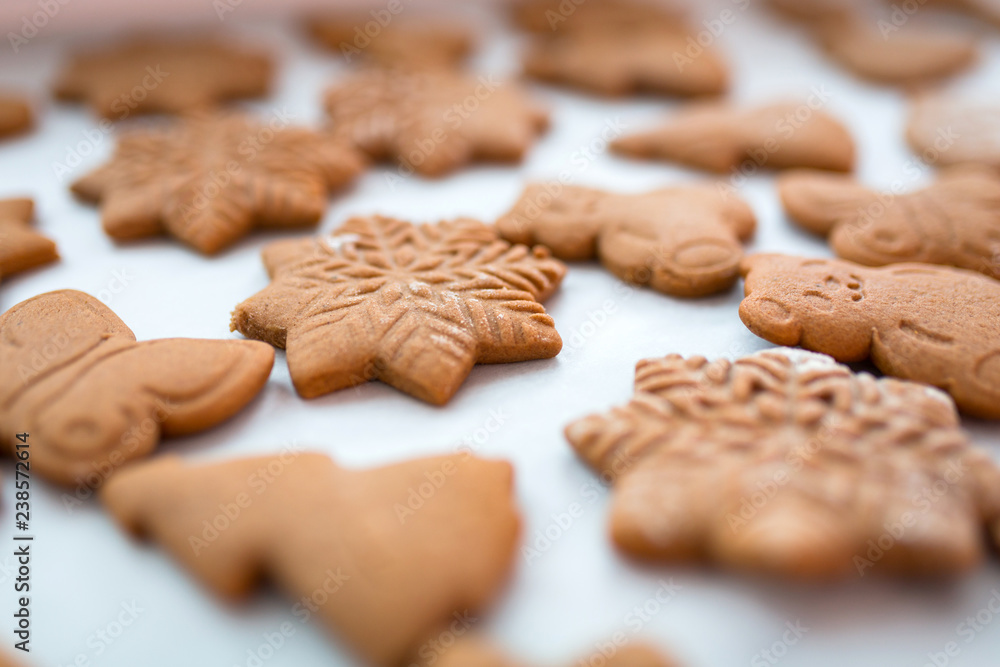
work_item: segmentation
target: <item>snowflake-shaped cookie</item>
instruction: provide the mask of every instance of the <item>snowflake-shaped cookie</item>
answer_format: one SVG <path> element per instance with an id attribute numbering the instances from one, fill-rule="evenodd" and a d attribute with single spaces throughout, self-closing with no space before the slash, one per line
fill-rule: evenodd
<path id="1" fill-rule="evenodd" d="M 986 454 L 970 447 L 951 402 L 945 394 L 920 384 L 853 373 L 827 356 L 780 348 L 758 353 L 734 362 L 674 355 L 637 364 L 635 397 L 628 405 L 572 423 L 565 433 L 580 456 L 615 485 L 611 528 L 616 545 L 634 556 L 669 561 L 701 561 L 792 577 L 825 578 L 865 572 L 872 566 L 909 575 L 947 574 L 972 568 L 984 556 L 983 525 L 1000 541 L 1000 471 Z"/>
<path id="2" fill-rule="evenodd" d="M 263 54 L 237 49 L 212 41 L 158 41 L 154 39 L 118 45 L 106 50 L 78 54 L 62 72 L 55 85 L 55 94 L 58 98 L 71 101 L 85 101 L 103 118 L 120 120 L 137 113 L 178 113 L 209 109 L 229 100 L 261 96 L 267 93 L 272 71 L 271 59 Z"/>
<path id="3" fill-rule="evenodd" d="M 495 228 L 470 220 L 418 225 L 382 217 L 350 219 L 331 237 L 277 242 L 264 249 L 264 261 L 273 282 L 269 287 L 236 307 L 230 329 L 286 349 L 290 373 L 298 394 L 308 399 L 376 378 L 429 403 L 444 404 L 452 397 L 475 364 L 511 362 L 554 357 L 563 343 L 541 304 L 559 285 L 566 269 L 540 246 L 533 249 L 499 240 Z"/>
<path id="4" fill-rule="evenodd" d="M 353 145 L 374 159 L 400 162 L 404 170 L 431 177 L 443 175 L 471 162 L 518 162 L 547 125 L 547 114 L 534 105 L 516 82 L 483 75 L 478 78 L 446 68 L 384 69 L 370 68 L 349 78 L 328 91 L 325 103 L 335 136 Z"/>
<path id="5" fill-rule="evenodd" d="M 167 233 L 209 255 L 224 249 L 256 227 L 299 228 L 315 225 L 324 213 L 328 191 L 344 186 L 360 172 L 364 163 L 356 153 L 324 134 L 290 125 L 288 117 L 276 116 L 265 124 L 241 115 L 194 116 L 161 129 L 133 132 L 122 137 L 110 162 L 73 183 L 72 190 L 84 199 L 101 202 L 103 230 L 116 240 L 129 240 Z"/>

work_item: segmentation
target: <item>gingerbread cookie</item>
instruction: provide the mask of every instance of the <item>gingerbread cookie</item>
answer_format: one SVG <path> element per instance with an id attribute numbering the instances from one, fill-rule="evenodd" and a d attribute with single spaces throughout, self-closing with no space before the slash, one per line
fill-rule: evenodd
<path id="1" fill-rule="evenodd" d="M 287 118 L 266 124 L 239 114 L 190 117 L 163 128 L 132 132 L 122 137 L 110 162 L 74 182 L 72 191 L 86 200 L 101 203 L 103 230 L 114 239 L 125 241 L 168 233 L 204 254 L 215 254 L 256 228 L 302 228 L 316 225 L 325 211 L 328 192 L 346 185 L 363 169 L 363 161 L 357 153 L 323 133 L 288 125 Z"/>
<path id="2" fill-rule="evenodd" d="M 0 98 L 0 138 L 20 134 L 31 128 L 33 122 L 31 108 L 23 98 L 3 94 Z"/>
<path id="3" fill-rule="evenodd" d="M 694 57 L 687 55 L 692 34 L 681 25 L 653 23 L 622 30 L 606 26 L 555 33 L 533 45 L 525 57 L 524 70 L 527 75 L 545 81 L 583 89 L 600 95 L 619 96 L 643 92 L 667 95 L 690 96 L 720 95 L 728 89 L 728 69 L 722 57 L 713 48 L 705 49 Z"/>
<path id="4" fill-rule="evenodd" d="M 541 303 L 558 288 L 566 269 L 544 250 L 501 242 L 494 228 L 469 219 L 418 225 L 383 217 L 358 217 L 349 220 L 332 235 L 313 239 L 276 242 L 266 247 L 262 255 L 273 284 L 236 307 L 230 329 L 286 349 L 290 373 L 297 392 L 307 399 L 377 379 L 429 403 L 441 405 L 451 399 L 475 364 L 512 362 L 555 357 L 563 344 Z"/>
<path id="5" fill-rule="evenodd" d="M 424 67 L 429 66 L 457 67 L 466 59 L 473 49 L 474 43 L 472 32 L 462 25 L 443 22 L 412 22 L 400 24 L 393 21 L 371 36 L 364 28 L 373 19 L 368 15 L 359 15 L 354 17 L 334 16 L 312 18 L 307 25 L 308 31 L 315 40 L 329 49 L 340 52 L 349 63 L 358 58 L 384 66 Z"/>
<path id="6" fill-rule="evenodd" d="M 932 6 L 939 6 L 956 9 L 964 12 L 1000 27 L 1000 7 L 995 0 L 923 0 Z"/>
<path id="7" fill-rule="evenodd" d="M 123 470 L 105 485 L 100 496 L 115 519 L 128 531 L 155 540 L 215 593 L 229 597 L 245 597 L 265 578 L 299 601 L 295 609 L 318 617 L 369 664 L 396 667 L 424 640 L 447 627 L 454 613 L 479 613 L 496 597 L 513 563 L 520 522 L 512 495 L 512 468 L 507 462 L 482 460 L 467 454 L 420 459 L 358 472 L 341 468 L 323 454 L 288 451 L 280 455 L 193 466 L 171 456 Z M 219 507 L 231 508 L 239 515 L 227 517 Z"/>
<path id="8" fill-rule="evenodd" d="M 150 454 L 162 436 L 183 435 L 207 429 L 233 416 L 256 396 L 267 380 L 274 360 L 273 348 L 254 341 L 171 339 L 137 342 L 134 335 L 119 318 L 98 300 L 81 292 L 66 290 L 39 295 L 14 306 L 0 317 L 0 446 L 13 452 L 15 433 L 30 434 L 32 471 L 61 484 L 87 484 L 94 474 L 103 479 L 125 462 Z"/>
<path id="9" fill-rule="evenodd" d="M 523 667 L 522 663 L 515 662 L 480 637 L 462 637 L 446 650 L 435 652 L 428 652 L 428 656 L 423 660 L 416 660 L 407 667 L 430 667 L 434 664 L 438 667 Z M 612 649 L 598 652 L 573 664 L 580 666 L 601 665 L 601 667 L 676 667 L 676 663 L 666 658 L 654 648 L 638 644 L 620 646 L 612 643 Z"/>
<path id="10" fill-rule="evenodd" d="M 819 172 L 792 172 L 779 177 L 779 190 L 784 207 L 789 216 L 804 228 L 829 238 L 830 244 L 838 256 L 857 263 L 874 266 L 903 262 L 918 262 L 947 265 L 978 271 L 1000 279 L 1000 174 L 985 167 L 967 166 L 948 168 L 931 187 L 905 194 L 882 193 L 866 188 L 850 177 Z"/>
<path id="11" fill-rule="evenodd" d="M 967 35 L 923 29 L 906 24 L 888 31 L 884 30 L 878 18 L 856 4 L 828 2 L 803 3 L 793 9 L 792 5 L 799 4 L 782 0 L 770 2 L 772 6 L 788 17 L 798 20 L 824 49 L 830 57 L 859 77 L 886 84 L 909 85 L 919 84 L 953 75 L 970 67 L 977 59 L 978 48 Z"/>
<path id="12" fill-rule="evenodd" d="M 755 217 L 748 205 L 736 197 L 724 198 L 711 186 L 666 188 L 643 194 L 619 194 L 575 186 L 559 186 L 558 190 L 547 184 L 534 184 L 528 186 L 512 210 L 497 221 L 498 230 L 506 240 L 527 245 L 538 243 L 549 247 L 557 258 L 571 260 L 584 260 L 596 257 L 615 275 L 628 282 L 650 286 L 659 291 L 678 296 L 701 296 L 728 289 L 739 277 L 739 264 L 743 254 L 741 243 L 749 239 L 755 228 Z"/>
<path id="13" fill-rule="evenodd" d="M 1000 104 L 979 104 L 936 98 L 923 98 L 914 104 L 907 124 L 906 137 L 911 147 L 928 163 L 942 166 L 969 163 L 985 164 L 1000 169 Z"/>
<path id="14" fill-rule="evenodd" d="M 871 268 L 841 260 L 806 259 L 779 255 L 753 255 L 743 259 L 746 297 L 740 307 L 740 318 L 753 333 L 779 345 L 795 345 L 830 355 L 843 363 L 870 359 L 883 373 L 936 386 L 950 393 L 963 413 L 983 418 L 1000 419 L 1000 287 L 1000 282 L 968 270 L 924 264 L 897 264 L 882 268 Z"/>
<path id="15" fill-rule="evenodd" d="M 521 29 L 540 34 L 595 29 L 610 29 L 622 31 L 645 28 L 652 24 L 663 26 L 683 26 L 686 20 L 683 12 L 677 7 L 672 7 L 661 2 L 638 2 L 631 0 L 590 0 L 568 3 L 563 0 L 520 0 L 511 5 L 512 20 Z"/>
<path id="16" fill-rule="evenodd" d="M 60 259 L 54 242 L 35 231 L 30 223 L 33 218 L 33 200 L 26 198 L 0 200 L 0 278 L 53 262 Z"/>
<path id="17" fill-rule="evenodd" d="M 812 27 L 816 37 L 827 53 L 840 64 L 860 77 L 884 84 L 913 85 L 948 77 L 970 68 L 978 58 L 978 48 L 968 35 L 906 27 L 884 35 L 871 21 L 854 15 L 837 20 L 821 22 Z"/>
<path id="18" fill-rule="evenodd" d="M 264 96 L 267 92 L 272 74 L 272 60 L 264 54 L 238 49 L 211 40 L 197 41 L 160 41 L 155 38 L 118 45 L 108 49 L 76 55 L 56 81 L 54 91 L 56 97 L 63 100 L 87 102 L 102 118 L 120 120 L 137 113 L 180 113 L 211 108 L 231 100 Z"/>
<path id="19" fill-rule="evenodd" d="M 1000 471 L 987 453 L 971 448 L 948 396 L 925 385 L 855 373 L 825 356 L 797 350 L 766 350 L 733 362 L 675 355 L 638 362 L 634 398 L 628 405 L 569 424 L 565 434 L 580 457 L 614 483 L 611 528 L 616 546 L 636 557 L 666 561 L 702 561 L 731 568 L 796 578 L 825 579 L 865 573 L 869 567 L 896 574 L 930 576 L 964 572 L 981 561 L 986 551 L 984 527 L 990 529 L 993 543 L 1000 543 Z M 886 547 L 882 535 L 902 524 Z"/>
<path id="20" fill-rule="evenodd" d="M 326 94 L 326 109 L 331 119 L 334 136 L 355 146 L 375 160 L 400 162 L 403 170 L 433 177 L 442 176 L 472 161 L 518 162 L 547 125 L 547 115 L 532 103 L 518 84 L 483 75 L 477 78 L 455 71 L 438 68 L 390 71 L 372 68 L 348 78 Z"/>
<path id="21" fill-rule="evenodd" d="M 853 140 L 845 127 L 833 117 L 807 104 L 799 105 L 785 103 L 745 110 L 719 104 L 694 104 L 681 111 L 667 124 L 657 129 L 625 136 L 611 142 L 612 150 L 620 154 L 638 158 L 667 160 L 722 173 L 738 168 L 759 168 L 782 169 L 802 167 L 846 172 L 852 170 L 855 153 Z"/>

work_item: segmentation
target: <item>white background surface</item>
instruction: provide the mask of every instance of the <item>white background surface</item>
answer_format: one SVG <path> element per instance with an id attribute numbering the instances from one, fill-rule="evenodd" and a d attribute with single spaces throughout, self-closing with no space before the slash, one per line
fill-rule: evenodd
<path id="1" fill-rule="evenodd" d="M 1000 660 L 1000 618 L 966 641 L 958 625 L 985 606 L 1000 584 L 996 558 L 971 575 L 951 583 L 917 584 L 866 577 L 818 587 L 755 580 L 710 570 L 638 567 L 614 553 L 606 538 L 607 492 L 590 504 L 581 489 L 595 478 L 573 455 L 561 432 L 569 421 L 629 400 L 635 361 L 672 352 L 733 357 L 770 346 L 744 329 L 736 314 L 741 291 L 687 302 L 622 285 L 595 264 L 573 264 L 560 292 L 547 305 L 566 344 L 556 360 L 477 368 L 447 408 L 433 408 L 377 382 L 307 402 L 294 395 L 282 353 L 263 394 L 235 419 L 202 435 L 165 442 L 160 449 L 198 460 L 275 452 L 289 441 L 326 452 L 347 466 L 368 466 L 453 450 L 500 412 L 504 425 L 478 447 L 479 454 L 513 460 L 527 543 L 573 502 L 584 503 L 586 513 L 531 565 L 520 557 L 508 592 L 478 625 L 517 657 L 540 664 L 565 665 L 619 630 L 634 636 L 633 608 L 644 604 L 667 577 L 684 588 L 634 634 L 669 650 L 688 665 L 771 664 L 756 655 L 780 639 L 786 623 L 799 621 L 810 630 L 779 662 L 784 665 L 923 665 L 951 641 L 962 651 L 949 665 L 996 665 Z M 265 590 L 240 606 L 228 606 L 209 595 L 157 548 L 127 539 L 93 500 L 71 512 L 63 506 L 59 490 L 37 479 L 33 485 L 33 638 L 30 665 L 68 665 L 80 657 L 100 667 L 246 666 L 247 655 L 285 620 L 297 631 L 264 665 L 297 667 L 354 665 L 322 626 L 297 622 L 287 599 Z M 250 237 L 217 258 L 207 259 L 167 239 L 116 247 L 100 231 L 98 210 L 74 201 L 53 170 L 97 123 L 87 110 L 47 102 L 46 87 L 70 43 L 43 33 L 14 56 L 4 43 L 0 80 L 37 96 L 41 128 L 30 136 L 0 144 L 0 195 L 31 194 L 38 200 L 39 228 L 57 241 L 64 260 L 57 265 L 2 282 L 2 309 L 49 289 L 74 288 L 102 296 L 141 339 L 177 336 L 226 338 L 232 306 L 268 284 L 257 253 L 275 235 Z M 349 214 L 386 213 L 420 221 L 465 215 L 491 220 L 511 206 L 525 181 L 572 169 L 575 182 L 631 192 L 706 177 L 670 166 L 630 162 L 603 153 L 582 164 L 578 152 L 597 138 L 606 124 L 620 119 L 631 131 L 657 121 L 675 102 L 658 100 L 608 102 L 534 85 L 531 91 L 553 111 L 553 127 L 518 168 L 475 167 L 434 182 L 413 178 L 391 188 L 384 177 L 392 169 L 375 169 L 334 199 L 319 229 L 334 230 Z M 906 100 L 896 91 L 862 84 L 828 64 L 803 36 L 757 11 L 724 0 L 700 9 L 707 18 L 733 7 L 738 19 L 718 40 L 735 73 L 732 97 L 741 102 L 804 98 L 819 84 L 830 92 L 826 109 L 846 120 L 860 147 L 859 175 L 871 184 L 912 183 L 905 164 L 913 159 L 901 138 Z M 222 26 L 280 54 L 280 75 L 272 97 L 255 107 L 264 116 L 286 107 L 304 124 L 318 121 L 321 90 L 345 69 L 340 60 L 307 44 L 291 25 L 240 23 L 238 10 Z M 759 233 L 750 248 L 828 257 L 825 243 L 793 228 L 780 211 L 771 176 L 759 176 L 740 188 L 759 216 Z M 983 27 L 985 57 L 978 69 L 951 84 L 960 91 L 996 97 L 1000 75 L 1000 38 Z M 483 51 L 473 64 L 482 71 L 515 72 L 519 38 L 498 27 L 485 29 Z M 0 546 L 0 633 L 4 649 L 11 645 L 13 556 Z M 134 624 L 99 655 L 92 635 L 117 619 L 122 604 L 134 601 L 143 610 Z M 9 544 L 13 490 L 11 465 L 3 466 L 0 544 Z M 966 421 L 974 440 L 1000 454 L 997 426 Z M 74 177 L 107 156 L 113 140 L 103 136 Z M 615 306 L 597 327 L 586 323 L 610 299 Z M 125 274 L 128 285 L 112 294 L 113 278 Z"/>

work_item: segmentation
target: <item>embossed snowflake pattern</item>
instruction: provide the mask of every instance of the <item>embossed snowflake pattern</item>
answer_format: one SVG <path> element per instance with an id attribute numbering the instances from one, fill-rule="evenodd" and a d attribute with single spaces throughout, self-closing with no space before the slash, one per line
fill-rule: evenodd
<path id="1" fill-rule="evenodd" d="M 134 132 L 122 137 L 110 161 L 75 182 L 71 188 L 80 198 L 101 203 L 103 229 L 112 238 L 125 241 L 168 233 L 205 254 L 216 254 L 255 228 L 300 228 L 316 225 L 324 212 L 328 192 L 348 184 L 363 168 L 363 161 L 356 152 L 326 135 L 292 125 L 288 116 L 276 115 L 266 123 L 241 115 L 195 116 L 163 128 Z"/>
<path id="2" fill-rule="evenodd" d="M 510 244 L 499 239 L 495 228 L 468 219 L 418 225 L 383 217 L 349 219 L 334 235 L 324 238 L 275 242 L 264 250 L 264 260 L 273 284 L 235 309 L 230 328 L 285 349 L 291 376 L 299 395 L 310 398 L 376 379 L 430 403 L 442 405 L 452 397 L 476 363 L 502 363 L 554 357 L 563 344 L 541 302 L 557 289 L 566 269 L 544 249 Z"/>

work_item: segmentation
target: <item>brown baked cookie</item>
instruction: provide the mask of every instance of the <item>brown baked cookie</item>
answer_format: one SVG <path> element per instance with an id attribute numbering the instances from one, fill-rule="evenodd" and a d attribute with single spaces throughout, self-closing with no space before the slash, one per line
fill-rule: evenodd
<path id="1" fill-rule="evenodd" d="M 211 108 L 228 101 L 267 95 L 273 67 L 270 57 L 264 54 L 236 48 L 211 40 L 165 41 L 152 38 L 117 45 L 103 50 L 77 54 L 61 73 L 54 86 L 54 94 L 61 100 L 86 102 L 103 118 L 121 120 L 133 114 L 148 113 L 180 113 Z"/>
<path id="2" fill-rule="evenodd" d="M 709 47 L 693 57 L 686 54 L 693 34 L 682 24 L 669 24 L 653 22 L 624 30 L 609 26 L 594 26 L 590 28 L 556 32 L 532 45 L 525 56 L 524 71 L 528 76 L 541 80 L 583 89 L 600 95 L 617 96 L 640 93 L 686 96 L 719 95 L 727 90 L 729 77 L 727 67 L 721 55 Z"/>
<path id="3" fill-rule="evenodd" d="M 988 168 L 971 165 L 946 169 L 934 184 L 924 189 L 904 194 L 884 193 L 867 188 L 850 177 L 822 172 L 793 172 L 782 175 L 778 182 L 781 199 L 788 215 L 802 227 L 829 238 L 830 245 L 839 257 L 865 265 L 878 266 L 902 262 L 918 262 L 947 265 L 978 271 L 1000 279 L 1000 174 Z"/>
<path id="4" fill-rule="evenodd" d="M 54 242 L 35 231 L 30 224 L 33 218 L 33 200 L 26 198 L 0 199 L 0 278 L 53 262 L 60 259 Z"/>
<path id="5" fill-rule="evenodd" d="M 327 92 L 325 105 L 330 117 L 334 136 L 355 146 L 375 160 L 400 162 L 405 170 L 432 177 L 440 176 L 475 161 L 518 162 L 547 125 L 547 115 L 532 103 L 518 84 L 484 75 L 476 78 L 460 72 L 437 68 L 411 70 L 371 68 L 350 77 Z"/>
<path id="6" fill-rule="evenodd" d="M 20 134 L 31 128 L 33 124 L 32 111 L 27 101 L 20 97 L 8 95 L 0 95 L 0 137 L 6 137 Z"/>
<path id="7" fill-rule="evenodd" d="M 512 661 L 504 654 L 479 637 L 463 637 L 454 642 L 450 648 L 442 651 L 427 651 L 427 657 L 407 663 L 407 667 L 483 667 L 524 667 L 523 663 Z M 573 663 L 580 667 L 586 666 L 617 667 L 676 667 L 677 663 L 665 657 L 654 648 L 638 644 L 632 645 L 609 644 L 612 648 Z"/>
<path id="8" fill-rule="evenodd" d="M 950 8 L 965 12 L 1000 27 L 1000 7 L 995 0 L 923 0 L 922 5 L 925 1 L 929 6 L 938 6 Z"/>
<path id="9" fill-rule="evenodd" d="M 496 223 L 502 237 L 513 243 L 546 245 L 559 259 L 580 260 L 598 258 L 610 271 L 623 280 L 677 296 L 702 296 L 728 289 L 737 281 L 743 251 L 741 243 L 749 239 L 755 230 L 755 217 L 749 206 L 737 197 L 724 197 L 712 186 L 673 187 L 640 194 L 620 194 L 582 187 L 560 185 L 554 192 L 551 184 L 528 185 L 515 206 Z"/>
<path id="10" fill-rule="evenodd" d="M 66 290 L 46 293 L 19 303 L 0 317 L 0 446 L 13 453 L 16 433 L 30 434 L 32 471 L 61 484 L 95 486 L 90 480 L 95 474 L 101 481 L 126 462 L 149 454 L 162 436 L 183 435 L 207 429 L 233 416 L 256 396 L 267 381 L 274 359 L 273 349 L 259 342 L 228 340 L 168 339 L 140 342 L 119 318 L 98 300 L 81 292 Z"/>
<path id="11" fill-rule="evenodd" d="M 100 202 L 104 232 L 120 242 L 168 233 L 204 254 L 216 254 L 256 228 L 299 228 L 316 226 L 325 211 L 328 192 L 346 185 L 363 169 L 363 161 L 357 153 L 323 133 L 289 125 L 286 117 L 266 123 L 239 114 L 190 117 L 162 128 L 137 131 L 122 136 L 110 161 L 72 184 L 73 192 L 87 201 Z"/>
<path id="12" fill-rule="evenodd" d="M 216 594 L 234 598 L 247 596 L 263 579 L 274 583 L 297 601 L 296 609 L 319 618 L 368 664 L 395 667 L 432 634 L 446 628 L 454 613 L 480 613 L 497 596 L 513 564 L 520 520 L 512 495 L 512 468 L 507 462 L 482 460 L 468 454 L 419 459 L 368 470 L 341 469 L 324 454 L 287 451 L 283 454 L 195 466 L 170 456 L 123 470 L 102 488 L 101 499 L 118 522 L 128 531 L 155 540 Z"/>
<path id="13" fill-rule="evenodd" d="M 672 7 L 663 3 L 628 0 L 588 0 L 579 2 L 560 0 L 520 0 L 511 4 L 511 17 L 516 26 L 527 31 L 542 34 L 556 32 L 565 32 L 598 28 L 625 31 L 644 28 L 652 24 L 669 26 L 683 24 L 685 20 L 684 12 L 678 7 Z"/>
<path id="14" fill-rule="evenodd" d="M 1000 104 L 978 104 L 938 98 L 924 98 L 913 104 L 906 130 L 906 136 L 911 148 L 930 164 L 943 166 L 970 163 L 984 164 L 1000 169 Z"/>
<path id="15" fill-rule="evenodd" d="M 978 58 L 978 47 L 968 35 L 905 26 L 897 32 L 881 33 L 873 19 L 856 16 L 846 16 L 835 20 L 825 20 L 811 26 L 816 38 L 831 58 L 858 76 L 879 83 L 899 85 L 914 85 L 948 77 L 970 68 Z"/>
<path id="16" fill-rule="evenodd" d="M 703 169 L 724 173 L 744 165 L 774 169 L 811 168 L 848 172 L 852 170 L 855 156 L 854 143 L 847 129 L 836 119 L 822 111 L 805 104 L 782 103 L 745 110 L 738 109 L 722 104 L 693 104 L 679 112 L 665 125 L 659 128 L 622 137 L 612 142 L 612 150 L 620 154 L 638 158 L 672 161 Z"/>
<path id="17" fill-rule="evenodd" d="M 264 248 L 263 257 L 272 285 L 235 307 L 230 329 L 286 349 L 289 371 L 298 394 L 307 399 L 377 379 L 429 403 L 443 405 L 453 396 L 475 364 L 513 362 L 554 357 L 561 350 L 561 340 L 541 303 L 557 289 L 565 273 L 564 264 L 550 258 L 548 250 L 501 242 L 494 228 L 468 219 L 419 225 L 378 216 L 351 218 L 331 236 L 276 242 Z"/>
<path id="18" fill-rule="evenodd" d="M 675 355 L 638 362 L 634 397 L 628 405 L 569 424 L 565 434 L 578 454 L 615 486 L 610 529 L 617 547 L 635 557 L 675 562 L 696 561 L 791 578 L 826 579 L 866 573 L 868 568 L 901 575 L 938 576 L 968 571 L 985 556 L 984 526 L 1000 543 L 1000 471 L 987 453 L 971 448 L 948 396 L 924 385 L 854 373 L 828 357 L 798 350 L 780 349 L 760 352 L 733 362 Z"/>
<path id="19" fill-rule="evenodd" d="M 977 58 L 978 48 L 968 35 L 924 29 L 904 23 L 900 26 L 886 22 L 860 4 L 827 1 L 796 3 L 785 0 L 772 0 L 769 4 L 785 16 L 799 22 L 822 47 L 831 58 L 858 76 L 878 83 L 900 85 L 920 84 L 950 76 L 970 67 Z M 887 31 L 885 25 L 893 26 Z"/>
<path id="20" fill-rule="evenodd" d="M 353 16 L 329 16 L 312 18 L 307 23 L 307 30 L 316 41 L 331 50 L 340 52 L 349 63 L 358 58 L 384 66 L 436 66 L 457 67 L 473 52 L 474 40 L 471 31 L 462 25 L 444 22 L 415 22 L 401 23 L 394 21 L 382 27 L 367 14 Z M 378 30 L 368 27 L 372 25 L 378 26 Z"/>
<path id="21" fill-rule="evenodd" d="M 754 334 L 780 345 L 795 345 L 833 356 L 837 361 L 852 362 L 869 358 L 883 373 L 936 386 L 951 394 L 961 411 L 969 415 L 991 419 L 1000 418 L 1000 289 L 1000 282 L 971 271 L 927 264 L 897 264 L 882 268 L 871 268 L 841 260 L 808 259 L 778 255 L 761 254 L 743 258 L 746 297 L 740 307 L 740 318 Z"/>

